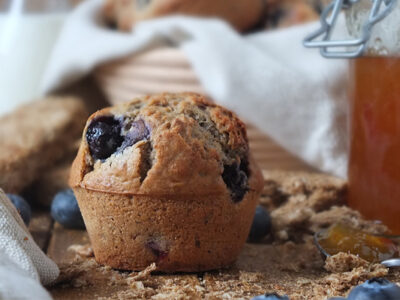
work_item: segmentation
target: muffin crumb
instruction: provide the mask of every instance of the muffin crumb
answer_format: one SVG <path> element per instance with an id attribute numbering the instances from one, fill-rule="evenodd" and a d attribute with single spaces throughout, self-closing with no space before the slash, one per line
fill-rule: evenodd
<path id="1" fill-rule="evenodd" d="M 72 251 L 81 257 L 93 257 L 94 255 L 93 249 L 92 248 L 90 244 L 82 245 L 76 244 L 72 244 L 74 245 L 69 246 L 67 250 L 68 251 Z"/>
<path id="2" fill-rule="evenodd" d="M 157 268 L 155 263 L 153 263 L 150 265 L 142 271 L 138 272 L 140 273 L 130 275 L 127 279 L 128 284 L 130 284 L 134 282 L 135 281 L 139 281 L 149 277 L 153 271 L 155 271 Z"/>

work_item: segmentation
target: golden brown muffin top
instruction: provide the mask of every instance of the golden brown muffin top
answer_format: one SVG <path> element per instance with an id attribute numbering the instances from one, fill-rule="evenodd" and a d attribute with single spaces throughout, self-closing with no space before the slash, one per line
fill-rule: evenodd
<path id="1" fill-rule="evenodd" d="M 101 110 L 92 115 L 87 122 L 79 151 L 72 168 L 70 182 L 71 186 L 116 193 L 133 194 L 172 195 L 211 194 L 231 193 L 233 201 L 240 201 L 249 189 L 258 187 L 260 179 L 259 172 L 249 157 L 249 152 L 245 126 L 233 113 L 222 107 L 209 102 L 202 96 L 192 93 L 170 94 L 166 93 L 134 99 L 131 102 Z"/>

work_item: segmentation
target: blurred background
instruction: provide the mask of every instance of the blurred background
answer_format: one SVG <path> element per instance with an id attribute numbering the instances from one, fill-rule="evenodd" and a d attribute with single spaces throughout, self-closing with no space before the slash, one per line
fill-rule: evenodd
<path id="1" fill-rule="evenodd" d="M 0 114 L 8 113 L 22 104 L 44 97 L 40 91 L 40 85 L 50 57 L 64 23 L 70 13 L 85 0 L 0 0 Z M 190 64 L 181 50 L 174 47 L 161 47 L 99 65 L 88 76 L 53 93 L 60 95 L 74 95 L 83 100 L 90 112 L 102 107 L 131 99 L 140 95 L 167 91 L 171 92 L 190 91 L 205 93 Z M 272 31 L 317 20 L 326 0 L 286 0 L 244 1 L 236 0 L 224 8 L 206 0 L 204 7 L 194 5 L 173 10 L 157 9 L 164 1 L 104 0 L 101 5 L 101 17 L 105 28 L 118 34 L 130 31 L 139 21 L 177 14 L 193 16 L 220 18 L 227 22 L 243 35 L 247 35 L 265 31 Z M 249 137 L 253 153 L 263 169 L 267 169 L 312 170 L 309 166 L 283 149 L 266 135 L 248 124 Z M 216 6 L 211 8 L 209 3 Z"/>

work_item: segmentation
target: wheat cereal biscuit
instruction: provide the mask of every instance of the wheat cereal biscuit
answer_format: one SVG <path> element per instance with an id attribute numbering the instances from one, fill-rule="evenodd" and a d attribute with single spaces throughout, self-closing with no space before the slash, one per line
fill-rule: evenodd
<path id="1" fill-rule="evenodd" d="M 75 141 L 82 131 L 87 114 L 84 106 L 79 99 L 65 97 L 67 98 L 49 98 L 33 102 L 26 105 L 22 106 L 13 112 L 0 118 L 0 187 L 9 193 L 20 193 L 23 189 L 31 184 L 46 168 L 50 167 L 68 151 L 69 145 Z"/>

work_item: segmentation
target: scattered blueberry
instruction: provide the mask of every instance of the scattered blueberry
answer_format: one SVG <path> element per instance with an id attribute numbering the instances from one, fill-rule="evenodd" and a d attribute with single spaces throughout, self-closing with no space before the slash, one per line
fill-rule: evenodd
<path id="1" fill-rule="evenodd" d="M 124 140 L 121 134 L 121 123 L 112 116 L 100 116 L 102 117 L 95 118 L 88 127 L 86 134 L 86 138 L 88 143 L 90 152 L 92 156 L 95 160 L 100 159 L 105 159 L 112 155 L 120 147 Z"/>
<path id="2" fill-rule="evenodd" d="M 248 162 L 242 159 L 240 164 L 236 163 L 229 165 L 225 165 L 222 177 L 225 183 L 230 190 L 231 194 L 232 200 L 236 203 L 241 201 L 248 190 L 249 190 L 248 185 L 248 175 L 249 177 Z"/>
<path id="3" fill-rule="evenodd" d="M 275 293 L 267 293 L 267 294 L 254 297 L 250 300 L 289 300 L 289 297 L 285 295 L 284 296 L 280 296 Z"/>
<path id="4" fill-rule="evenodd" d="M 66 189 L 56 194 L 51 205 L 51 215 L 53 218 L 55 220 L 65 227 L 67 228 L 80 229 L 85 229 L 85 227 L 83 219 L 76 199 L 72 190 L 70 189 Z"/>
<path id="5" fill-rule="evenodd" d="M 268 211 L 261 206 L 260 205 L 256 207 L 256 209 L 253 221 L 248 238 L 248 242 L 256 242 L 258 241 L 269 234 L 271 230 L 271 219 L 269 214 Z"/>
<path id="6" fill-rule="evenodd" d="M 133 145 L 139 141 L 147 139 L 151 138 L 150 137 L 150 131 L 143 120 L 139 120 L 131 123 L 131 127 L 127 133 L 123 142 L 119 150 L 121 151 L 128 147 Z"/>
<path id="7" fill-rule="evenodd" d="M 24 198 L 18 195 L 12 194 L 7 194 L 8 197 L 14 205 L 22 218 L 25 224 L 28 226 L 31 218 L 31 210 L 30 206 Z"/>
<path id="8" fill-rule="evenodd" d="M 352 289 L 350 293 L 347 298 L 347 300 L 396 300 L 400 299 L 400 287 L 384 278 L 373 278 L 368 280 L 362 284 Z"/>

